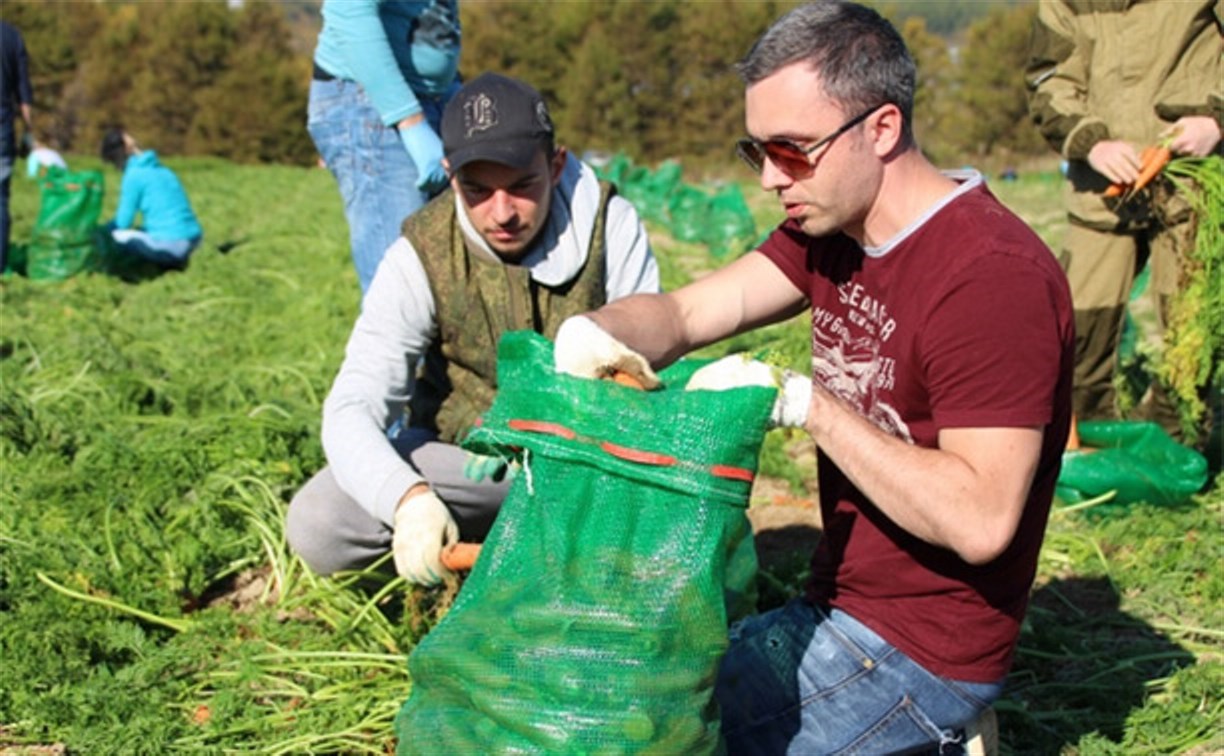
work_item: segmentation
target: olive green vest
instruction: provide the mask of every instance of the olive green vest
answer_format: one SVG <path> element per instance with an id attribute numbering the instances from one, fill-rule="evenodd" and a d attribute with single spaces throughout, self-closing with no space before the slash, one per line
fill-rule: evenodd
<path id="1" fill-rule="evenodd" d="M 496 385 L 497 343 L 504 332 L 529 329 L 552 339 L 565 318 L 597 308 L 606 302 L 606 264 L 605 223 L 608 200 L 616 193 L 613 185 L 600 181 L 601 196 L 586 262 L 576 278 L 554 289 L 535 282 L 525 267 L 492 261 L 468 250 L 459 224 L 452 190 L 443 193 L 403 222 L 402 233 L 413 246 L 425 270 L 435 303 L 438 336 L 419 370 L 410 405 L 409 425 L 435 429 L 444 442 L 459 441 L 479 416 L 492 405 Z"/>

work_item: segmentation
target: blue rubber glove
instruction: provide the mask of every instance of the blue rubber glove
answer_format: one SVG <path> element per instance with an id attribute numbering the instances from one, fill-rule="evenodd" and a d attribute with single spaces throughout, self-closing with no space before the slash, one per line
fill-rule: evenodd
<path id="1" fill-rule="evenodd" d="M 406 129 L 399 129 L 399 135 L 418 172 L 417 187 L 431 196 L 443 190 L 449 181 L 441 162 L 444 155 L 442 141 L 426 121 L 422 121 Z"/>

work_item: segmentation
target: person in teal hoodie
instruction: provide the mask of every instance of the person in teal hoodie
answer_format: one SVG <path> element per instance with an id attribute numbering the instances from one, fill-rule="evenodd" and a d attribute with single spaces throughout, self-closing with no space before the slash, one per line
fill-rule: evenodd
<path id="1" fill-rule="evenodd" d="M 173 171 L 159 162 L 156 152 L 141 149 L 131 136 L 120 127 L 109 129 L 102 140 L 101 157 L 122 172 L 121 188 L 115 217 L 107 227 L 116 246 L 123 252 L 138 256 L 168 268 L 182 269 L 186 267 L 189 257 L 202 240 L 203 231 L 180 180 Z M 141 220 L 141 225 L 136 224 L 137 214 Z"/>
<path id="2" fill-rule="evenodd" d="M 457 0 L 325 0 L 320 8 L 323 22 L 313 59 L 313 77 L 309 93 L 307 127 L 320 156 L 337 181 L 349 230 L 350 251 L 363 298 L 386 251 L 400 236 L 401 223 L 449 184 L 442 165 L 443 147 L 438 133 L 443 109 L 460 85 L 458 71 L 461 37 Z"/>

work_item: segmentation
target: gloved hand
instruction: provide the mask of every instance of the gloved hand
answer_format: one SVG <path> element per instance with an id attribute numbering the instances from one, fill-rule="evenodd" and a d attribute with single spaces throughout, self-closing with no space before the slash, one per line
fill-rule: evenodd
<path id="1" fill-rule="evenodd" d="M 685 390 L 722 390 L 746 386 L 764 386 L 778 388 L 778 395 L 771 413 L 770 427 L 805 427 L 811 396 L 812 384 L 810 379 L 792 371 L 779 369 L 741 353 L 726 356 L 695 371 L 686 385 Z"/>
<path id="2" fill-rule="evenodd" d="M 446 506 L 431 489 L 402 500 L 394 515 L 392 550 L 397 573 L 412 583 L 426 586 L 435 585 L 453 574 L 442 565 L 440 558 L 443 547 L 459 540 L 458 527 Z"/>
<path id="3" fill-rule="evenodd" d="M 481 482 L 487 478 L 494 482 L 500 482 L 508 477 L 511 481 L 517 471 L 517 465 L 512 463 L 508 459 L 493 455 L 484 455 L 468 453 L 464 466 L 463 473 L 465 477 L 476 482 Z"/>
<path id="4" fill-rule="evenodd" d="M 555 371 L 583 378 L 601 379 L 607 378 L 617 371 L 622 371 L 634 377 L 647 391 L 660 386 L 660 381 L 645 358 L 613 337 L 585 316 L 573 316 L 566 319 L 559 328 L 554 343 Z"/>
<path id="5" fill-rule="evenodd" d="M 444 156 L 442 142 L 427 121 L 422 121 L 407 128 L 399 128 L 399 135 L 404 146 L 417 169 L 418 178 L 415 186 L 431 196 L 443 190 L 449 181 L 441 162 Z"/>

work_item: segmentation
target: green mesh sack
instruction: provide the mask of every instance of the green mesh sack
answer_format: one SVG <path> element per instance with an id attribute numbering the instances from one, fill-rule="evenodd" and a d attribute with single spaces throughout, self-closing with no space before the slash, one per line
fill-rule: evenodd
<path id="1" fill-rule="evenodd" d="M 669 230 L 675 239 L 687 242 L 700 242 L 706 238 L 708 231 L 710 197 L 701 189 L 684 184 L 679 184 L 667 199 Z"/>
<path id="2" fill-rule="evenodd" d="M 666 160 L 652 171 L 643 167 L 637 167 L 626 174 L 622 183 L 618 184 L 618 189 L 623 196 L 632 203 L 640 216 L 646 220 L 665 224 L 669 223 L 668 208 L 668 201 L 672 193 L 681 183 L 682 168 L 676 160 Z"/>
<path id="3" fill-rule="evenodd" d="M 512 332 L 499 345 L 498 399 L 463 443 L 472 451 L 515 455 L 522 463 L 482 552 L 452 606 L 408 658 L 413 690 L 397 716 L 398 753 L 704 753 L 719 747 L 719 719 L 713 689 L 718 665 L 727 646 L 727 623 L 750 610 L 757 563 L 746 508 L 775 389 L 754 387 L 719 392 L 682 390 L 699 361 L 683 361 L 660 373 L 665 387 L 648 393 L 607 381 L 584 380 L 554 373 L 551 343 L 532 332 Z"/>
<path id="4" fill-rule="evenodd" d="M 1200 490 L 1207 480 L 1207 461 L 1201 454 L 1176 442 L 1157 423 L 1144 421 L 1080 421 L 1078 427 L 1082 447 L 1092 448 L 1064 452 L 1056 490 L 1058 497 L 1068 503 L 1076 503 L 1113 493 L 1100 511 L 1140 501 L 1159 505 L 1173 504 L 1183 501 Z"/>
<path id="5" fill-rule="evenodd" d="M 103 201 L 104 181 L 102 173 L 96 169 L 70 172 L 54 167 L 39 181 L 40 195 L 40 208 L 26 253 L 26 273 L 31 280 L 63 280 L 79 273 L 97 268 L 100 256 L 96 239 L 96 229 Z"/>
<path id="6" fill-rule="evenodd" d="M 600 178 L 621 186 L 633 168 L 631 159 L 622 152 L 618 152 L 603 166 L 599 166 L 595 168 L 596 175 Z"/>
<path id="7" fill-rule="evenodd" d="M 728 184 L 715 192 L 709 201 L 706 228 L 706 241 L 712 255 L 716 258 L 723 258 L 733 253 L 737 255 L 753 248 L 753 243 L 757 234 L 756 225 L 746 201 L 738 185 Z"/>

